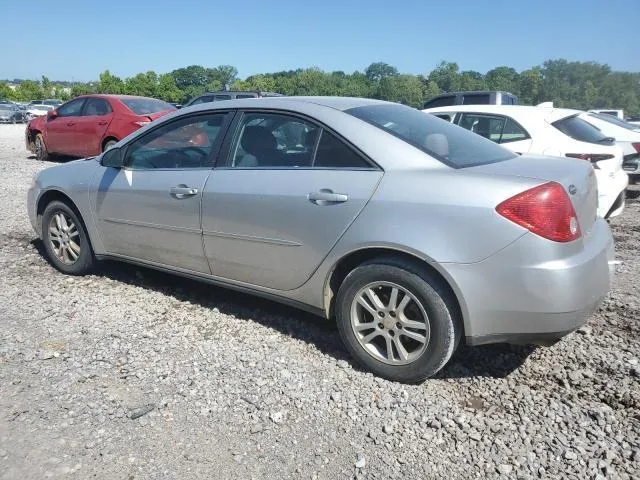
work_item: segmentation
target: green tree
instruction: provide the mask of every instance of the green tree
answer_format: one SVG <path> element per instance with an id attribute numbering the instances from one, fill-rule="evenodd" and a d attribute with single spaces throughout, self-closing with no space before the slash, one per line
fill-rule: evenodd
<path id="1" fill-rule="evenodd" d="M 365 73 L 368 80 L 372 82 L 379 82 L 383 79 L 388 77 L 397 76 L 398 72 L 396 68 L 386 63 L 382 62 L 376 62 L 371 64 L 366 68 Z"/>
<path id="2" fill-rule="evenodd" d="M 43 96 L 44 97 L 49 98 L 53 96 L 53 86 L 51 82 L 47 76 L 43 75 L 42 74 L 41 81 L 41 85 Z"/>
<path id="3" fill-rule="evenodd" d="M 460 81 L 459 68 L 457 64 L 458 63 L 442 61 L 428 76 L 428 80 L 434 82 L 442 92 L 447 92 L 460 91 Z"/>
<path id="4" fill-rule="evenodd" d="M 0 99 L 13 99 L 14 97 L 14 93 L 12 89 L 10 88 L 6 82 L 0 82 Z"/>
<path id="5" fill-rule="evenodd" d="M 41 86 L 38 82 L 30 80 L 23 80 L 17 87 L 15 91 L 14 98 L 18 100 L 26 101 L 43 98 L 43 91 Z"/>
<path id="6" fill-rule="evenodd" d="M 421 107 L 423 103 L 423 86 L 417 76 L 413 75 L 399 75 L 395 76 L 387 76 L 381 80 L 377 96 L 381 99 L 404 104 L 415 107 Z"/>
<path id="7" fill-rule="evenodd" d="M 514 68 L 504 66 L 500 66 L 488 71 L 485 76 L 486 83 L 488 90 L 496 90 L 509 92 L 518 95 L 518 74 Z"/>
<path id="8" fill-rule="evenodd" d="M 125 88 L 125 84 L 122 79 L 110 73 L 109 70 L 105 70 L 105 71 L 101 73 L 99 77 L 99 81 L 96 88 L 98 93 L 119 94 L 124 94 L 126 90 Z"/>

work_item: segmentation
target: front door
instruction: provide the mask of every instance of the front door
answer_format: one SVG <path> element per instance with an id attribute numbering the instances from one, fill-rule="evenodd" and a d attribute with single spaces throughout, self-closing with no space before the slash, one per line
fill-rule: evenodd
<path id="1" fill-rule="evenodd" d="M 108 101 L 103 98 L 89 98 L 86 102 L 82 114 L 77 120 L 75 131 L 74 146 L 76 151 L 74 154 L 80 156 L 92 156 L 99 155 L 102 150 L 102 142 L 108 127 L 114 116 L 113 111 Z"/>
<path id="2" fill-rule="evenodd" d="M 307 120 L 291 115 L 255 112 L 244 114 L 238 123 L 236 138 L 224 163 L 214 170 L 207 183 L 203 197 L 203 229 L 205 252 L 215 276 L 244 283 L 284 290 L 296 289 L 309 278 L 363 208 L 373 193 L 383 173 L 336 136 Z"/>
<path id="3" fill-rule="evenodd" d="M 124 146 L 124 167 L 120 169 L 106 167 L 94 185 L 94 206 L 103 243 L 108 253 L 201 273 L 210 273 L 210 268 L 203 252 L 200 213 L 202 193 L 211 170 L 225 127 L 226 112 L 188 116 L 163 124 Z"/>
<path id="4" fill-rule="evenodd" d="M 74 142 L 75 130 L 77 122 L 80 117 L 86 98 L 83 97 L 72 100 L 56 109 L 56 118 L 47 117 L 45 141 L 47 149 L 50 153 L 54 153 L 66 155 L 76 155 L 77 149 Z"/>

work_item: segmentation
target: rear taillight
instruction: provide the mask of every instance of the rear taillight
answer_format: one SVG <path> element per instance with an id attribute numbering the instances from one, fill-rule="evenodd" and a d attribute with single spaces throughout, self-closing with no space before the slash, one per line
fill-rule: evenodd
<path id="1" fill-rule="evenodd" d="M 569 242 L 582 237 L 576 214 L 572 203 L 564 188 L 556 182 L 550 182 L 525 191 L 514 196 L 499 204 L 495 209 L 499 214 L 511 221 L 542 237 L 557 242 Z"/>
<path id="2" fill-rule="evenodd" d="M 608 154 L 587 154 L 571 153 L 567 153 L 566 156 L 568 157 L 586 160 L 593 162 L 597 162 L 603 160 L 611 159 L 615 158 L 614 155 Z"/>
<path id="3" fill-rule="evenodd" d="M 640 143 L 632 143 L 633 148 L 637 151 L 636 152 L 640 154 Z"/>
<path id="4" fill-rule="evenodd" d="M 146 118 L 146 119 L 135 121 L 132 123 L 140 127 L 142 127 L 150 123 L 151 123 L 152 119 L 149 117 Z"/>

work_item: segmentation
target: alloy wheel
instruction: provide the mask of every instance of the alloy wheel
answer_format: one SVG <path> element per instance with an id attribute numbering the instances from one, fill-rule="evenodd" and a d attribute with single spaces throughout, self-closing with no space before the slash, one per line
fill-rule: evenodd
<path id="1" fill-rule="evenodd" d="M 428 346 L 430 337 L 430 329 L 428 317 L 424 308 L 417 298 L 407 289 L 399 285 L 389 282 L 373 282 L 360 289 L 354 298 L 350 309 L 351 326 L 358 342 L 364 350 L 377 360 L 391 365 L 402 365 L 411 363 L 419 358 Z"/>
<path id="2" fill-rule="evenodd" d="M 57 211 L 51 217 L 49 224 L 49 240 L 50 246 L 57 259 L 67 265 L 72 265 L 78 260 L 81 250 L 80 232 L 71 217 L 62 211 Z"/>

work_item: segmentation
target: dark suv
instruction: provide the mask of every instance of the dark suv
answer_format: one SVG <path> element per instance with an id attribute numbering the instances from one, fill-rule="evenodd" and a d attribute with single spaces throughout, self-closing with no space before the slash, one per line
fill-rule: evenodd
<path id="1" fill-rule="evenodd" d="M 235 99 L 269 97 L 282 96 L 281 94 L 269 92 L 249 91 L 219 91 L 215 92 L 207 92 L 199 96 L 192 99 L 182 107 L 186 107 L 202 103 Z"/>
<path id="2" fill-rule="evenodd" d="M 432 98 L 424 104 L 424 109 L 446 106 L 467 104 L 480 105 L 518 105 L 518 97 L 508 92 L 500 91 L 467 91 L 465 92 L 453 92 L 442 94 Z"/>

